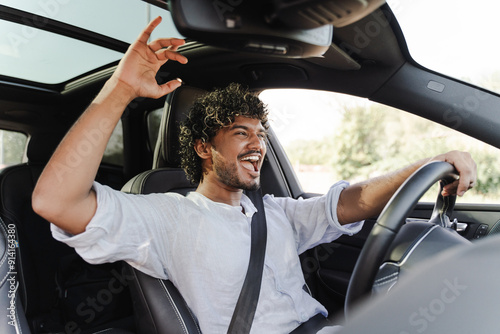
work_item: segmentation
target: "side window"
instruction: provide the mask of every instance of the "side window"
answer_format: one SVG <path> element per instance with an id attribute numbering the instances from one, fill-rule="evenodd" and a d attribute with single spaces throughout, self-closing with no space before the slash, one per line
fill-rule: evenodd
<path id="1" fill-rule="evenodd" d="M 102 162 L 105 163 L 121 166 L 123 166 L 124 162 L 123 151 L 123 129 L 121 120 L 120 120 L 114 130 L 106 147 L 103 157 Z"/>
<path id="2" fill-rule="evenodd" d="M 357 97 L 328 92 L 307 90 L 266 90 L 259 95 L 268 106 L 271 125 L 283 147 L 305 192 L 325 193 L 334 182 L 343 179 L 354 183 L 392 171 L 416 161 L 452 150 L 460 150 L 470 152 L 478 164 L 478 185 L 459 201 L 473 203 L 498 203 L 500 186 L 500 156 L 498 149 L 456 131 L 411 114 Z M 437 184 L 423 197 L 422 201 L 434 201 L 438 191 Z"/>
<path id="3" fill-rule="evenodd" d="M 4 130 L 0 130 L 0 169 L 10 165 L 21 163 L 23 159 L 25 153 L 27 138 L 25 134 L 19 132 Z"/>

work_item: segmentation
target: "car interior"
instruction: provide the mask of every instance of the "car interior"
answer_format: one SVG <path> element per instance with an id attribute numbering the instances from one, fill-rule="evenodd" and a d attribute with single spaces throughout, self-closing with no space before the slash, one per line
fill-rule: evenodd
<path id="1" fill-rule="evenodd" d="M 184 85 L 161 99 L 137 98 L 127 107 L 120 122 L 123 150 L 119 162 L 102 160 L 96 179 L 99 183 L 130 193 L 176 192 L 185 194 L 196 189 L 187 179 L 179 164 L 178 145 L 179 125 L 195 99 L 211 89 L 237 81 L 257 94 L 268 89 L 305 89 L 348 94 L 393 107 L 454 129 L 500 149 L 500 94 L 423 67 L 413 59 L 394 11 L 385 1 L 335 0 L 267 1 L 203 1 L 129 0 L 160 12 L 188 42 L 178 50 L 190 60 L 186 65 L 168 61 L 157 75 L 159 84 L 180 77 Z M 0 4 L 0 22 L 8 27 L 53 34 L 116 52 L 116 59 L 56 82 L 46 82 L 0 70 L 0 129 L 24 134 L 27 138 L 22 160 L 0 168 L 0 318 L 0 333 L 200 333 L 196 318 L 171 282 L 150 277 L 121 262 L 98 265 L 86 264 L 73 249 L 53 239 L 49 223 L 35 213 L 31 206 L 31 196 L 39 176 L 61 139 L 86 108 L 113 72 L 130 43 L 65 21 L 60 14 L 66 2 L 54 0 L 45 12 L 35 12 L 14 3 Z M 435 203 L 417 201 L 434 183 L 453 179 L 454 171 L 447 163 L 431 165 L 399 191 L 380 216 L 366 220 L 362 230 L 354 236 L 343 236 L 329 244 L 320 245 L 300 255 L 304 276 L 311 294 L 325 306 L 334 321 L 345 325 L 341 333 L 492 332 L 498 330 L 494 316 L 500 295 L 494 284 L 500 263 L 495 255 L 500 234 L 500 204 L 460 204 L 438 195 Z M 309 198 L 321 194 L 304 191 L 284 148 L 271 127 L 261 179 L 262 192 L 278 197 Z M 70 58 L 75 51 L 54 44 L 47 46 Z M 24 42 L 12 33 L 5 33 L 6 40 L 19 46 Z M 466 97 L 478 97 L 474 108 L 463 109 Z M 76 147 L 74 162 L 86 157 Z M 158 115 L 156 125 L 150 126 L 154 115 Z"/>

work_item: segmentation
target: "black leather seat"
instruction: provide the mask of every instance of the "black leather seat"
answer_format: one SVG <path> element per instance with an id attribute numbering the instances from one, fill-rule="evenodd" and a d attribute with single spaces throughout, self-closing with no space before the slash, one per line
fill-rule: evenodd
<path id="1" fill-rule="evenodd" d="M 55 302 L 54 297 L 55 286 L 54 277 L 56 270 L 56 264 L 53 260 L 54 254 L 64 255 L 73 252 L 69 247 L 54 240 L 50 232 L 49 223 L 34 213 L 31 207 L 31 195 L 37 180 L 41 173 L 45 163 L 61 138 L 54 136 L 42 138 L 33 137 L 30 141 L 27 154 L 29 162 L 4 168 L 0 173 L 0 215 L 6 226 L 12 227 L 15 231 L 19 246 L 16 250 L 17 278 L 19 282 L 19 289 L 20 303 L 33 328 L 38 327 L 34 323 L 40 315 L 49 313 Z M 44 145 L 37 145 L 43 141 Z"/>
<path id="2" fill-rule="evenodd" d="M 36 183 L 44 167 L 63 136 L 51 133 L 38 136 L 33 136 L 28 144 L 27 153 L 28 162 L 7 167 L 0 171 L 0 217 L 3 221 L 0 225 L 0 252 L 3 256 L 0 268 L 0 309 L 0 316 L 4 319 L 5 304 L 10 305 L 11 300 L 9 296 L 10 283 L 5 280 L 12 276 L 8 275 L 9 261 L 2 261 L 6 255 L 10 254 L 16 266 L 16 272 L 15 277 L 18 282 L 17 297 L 14 301 L 19 322 L 17 326 L 22 329 L 22 333 L 42 333 L 63 331 L 68 322 L 73 320 L 63 316 L 64 311 L 61 302 L 56 276 L 61 268 L 61 260 L 70 257 L 79 258 L 71 247 L 57 241 L 52 236 L 49 223 L 33 211 L 31 203 L 31 197 Z M 5 253 L 4 248 L 3 235 L 8 232 L 7 236 L 9 242 L 14 238 L 11 233 L 15 233 L 16 246 L 15 253 Z M 122 323 L 121 319 L 113 323 L 114 327 L 133 328 L 133 322 L 130 317 Z M 9 333 L 15 327 L 11 326 L 1 327 L 8 322 L 3 320 L 0 323 L 0 333 Z M 84 323 L 90 327 L 85 333 L 92 332 L 93 322 Z M 99 326 L 99 331 L 110 326 Z M 117 329 L 110 332 L 125 333 Z M 129 317 L 133 309 L 129 307 Z"/>
<path id="3" fill-rule="evenodd" d="M 180 193 L 184 195 L 192 191 L 197 187 L 188 181 L 184 172 L 180 167 L 180 161 L 177 153 L 179 146 L 178 138 L 179 134 L 179 124 L 185 117 L 194 100 L 207 92 L 198 88 L 183 86 L 167 96 L 159 132 L 158 140 L 155 150 L 153 169 L 142 173 L 133 178 L 121 190 L 125 192 L 139 194 L 174 192 Z M 126 269 L 128 274 L 134 277 L 131 286 L 131 291 L 134 302 L 137 332 L 150 334 L 201 333 L 195 317 L 174 285 L 168 280 L 156 279 L 130 267 Z"/>
<path id="4" fill-rule="evenodd" d="M 28 333 L 30 332 L 23 308 L 20 301 L 18 289 L 19 283 L 16 264 L 16 251 L 17 241 L 16 230 L 11 223 L 8 227 L 0 218 L 0 309 L 0 317 L 3 321 L 0 321 L 0 333 L 5 334 Z"/>

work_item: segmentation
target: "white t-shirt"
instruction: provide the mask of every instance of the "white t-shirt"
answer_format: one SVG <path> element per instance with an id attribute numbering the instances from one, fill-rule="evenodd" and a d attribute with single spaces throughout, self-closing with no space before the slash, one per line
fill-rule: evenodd
<path id="1" fill-rule="evenodd" d="M 241 201 L 242 208 L 212 201 L 197 192 L 191 192 L 185 197 L 176 193 L 142 195 L 128 194 L 94 183 L 98 205 L 95 215 L 83 233 L 73 236 L 52 225 L 52 233 L 55 238 L 73 247 L 89 263 L 100 263 L 124 260 L 137 269 L 157 278 L 170 279 L 178 289 L 197 318 L 203 333 L 226 333 L 247 271 L 250 251 L 250 231 L 251 217 L 257 211 L 251 201 L 243 194 Z M 302 289 L 305 283 L 298 254 L 321 243 L 328 243 L 343 234 L 351 235 L 361 230 L 362 222 L 341 226 L 338 221 L 336 211 L 339 195 L 348 184 L 344 182 L 338 182 L 324 196 L 307 199 L 275 198 L 269 195 L 263 196 L 268 230 L 266 252 L 260 296 L 251 333 L 287 333 L 319 312 L 327 315 L 326 309 Z"/>

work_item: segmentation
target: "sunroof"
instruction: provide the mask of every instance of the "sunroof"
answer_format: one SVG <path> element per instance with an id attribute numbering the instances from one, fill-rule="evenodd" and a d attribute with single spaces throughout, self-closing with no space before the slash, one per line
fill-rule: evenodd
<path id="1" fill-rule="evenodd" d="M 117 60 L 121 58 L 121 53 L 63 36 L 36 29 L 30 28 L 31 38 L 24 37 L 22 33 L 24 26 L 10 22 L 0 21 L 0 30 L 9 32 L 0 36 L 0 73 L 4 75 L 37 82 L 52 84 L 63 82 L 99 67 Z"/>
<path id="2" fill-rule="evenodd" d="M 48 84 L 55 84 L 68 81 L 73 78 L 120 59 L 124 54 L 103 47 L 20 24 L 0 20 L 0 74 L 7 76 Z M 152 36 L 153 39 L 160 37 L 181 37 L 172 22 L 169 12 L 138 0 L 122 0 L 48 1 L 15 0 L 3 0 L 1 4 L 98 33 L 130 44 L 150 20 L 159 15 L 163 16 L 163 21 Z"/>

